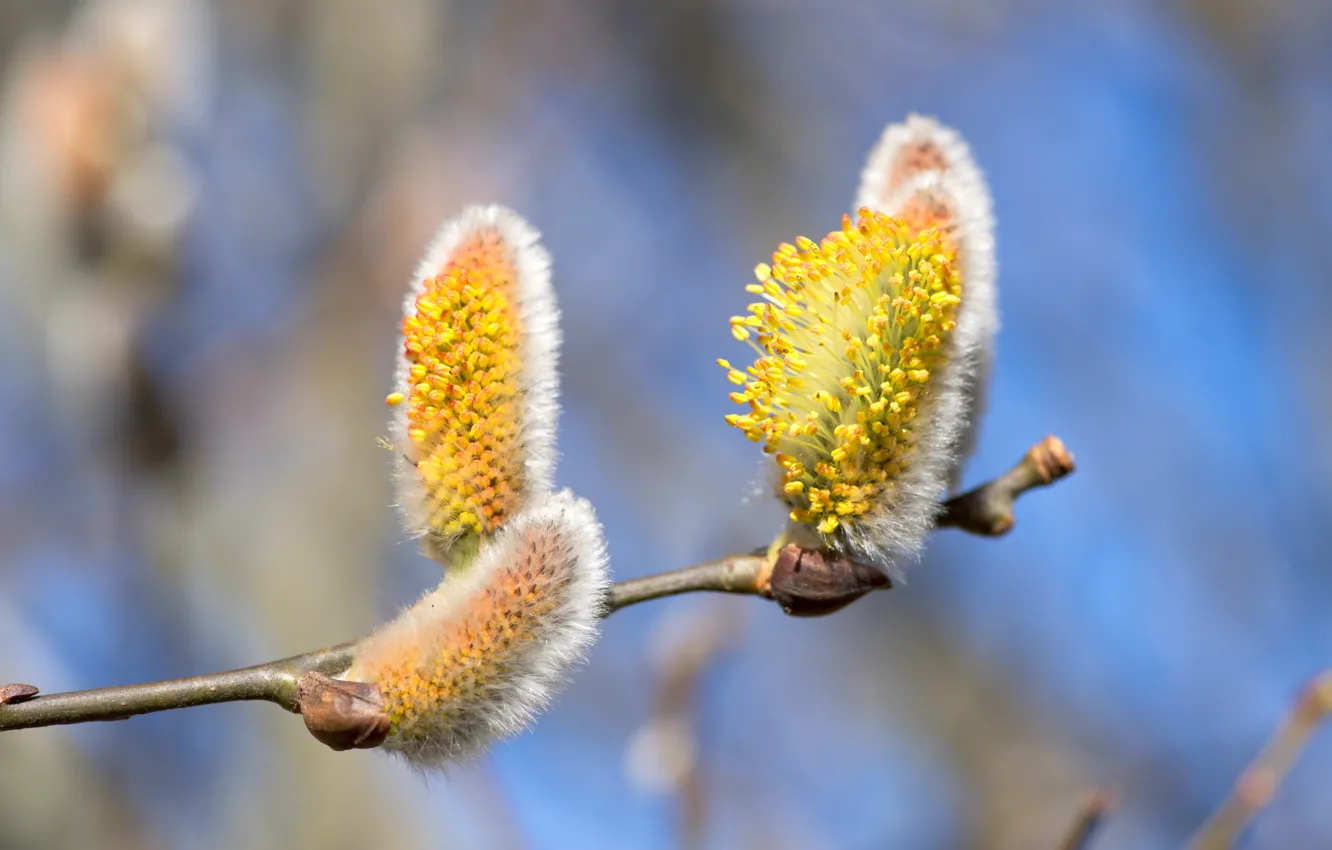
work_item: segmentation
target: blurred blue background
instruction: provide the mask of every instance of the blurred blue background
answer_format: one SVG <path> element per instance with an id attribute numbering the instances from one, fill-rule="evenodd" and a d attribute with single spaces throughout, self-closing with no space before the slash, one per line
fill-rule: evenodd
<path id="1" fill-rule="evenodd" d="M 1078 457 L 1077 475 L 1021 501 L 1017 529 L 997 542 L 942 531 L 906 585 L 821 620 L 793 621 L 760 600 L 693 597 L 635 607 L 611 618 L 589 664 L 535 729 L 442 778 L 426 780 L 378 754 L 333 754 L 272 706 L 224 705 L 101 725 L 6 734 L 0 740 L 0 848 L 684 847 L 841 848 L 1052 847 L 1089 787 L 1113 786 L 1121 802 L 1096 847 L 1177 848 L 1218 802 L 1310 674 L 1332 663 L 1332 573 L 1326 560 L 1332 516 L 1332 286 L 1332 6 L 1313 0 L 1061 3 L 1050 0 L 953 0 L 932 4 L 688 0 L 661 4 L 314 0 L 10 0 L 0 10 L 5 95 L 0 116 L 0 573 L 0 678 L 56 691 L 191 674 L 257 662 L 362 635 L 432 583 L 438 572 L 396 526 L 382 435 L 401 293 L 432 228 L 467 203 L 495 200 L 515 206 L 545 234 L 566 325 L 559 480 L 598 505 L 618 578 L 656 572 L 767 542 L 782 511 L 751 494 L 758 453 L 725 423 L 728 386 L 714 359 L 744 355 L 727 333 L 752 267 L 785 239 L 826 234 L 848 208 L 863 159 L 883 125 L 915 110 L 937 116 L 968 138 L 996 197 L 1003 325 L 990 403 L 968 484 L 999 474 L 1045 433 L 1059 434 Z M 1253 848 L 1332 847 L 1332 733 L 1318 738 L 1250 837 Z"/>

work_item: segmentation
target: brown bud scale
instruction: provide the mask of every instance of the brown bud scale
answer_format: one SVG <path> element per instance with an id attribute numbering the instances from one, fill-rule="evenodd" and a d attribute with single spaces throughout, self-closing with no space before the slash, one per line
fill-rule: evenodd
<path id="1" fill-rule="evenodd" d="M 27 684 L 15 683 L 0 686 L 0 705 L 16 704 L 35 697 L 39 692 L 39 688 Z"/>
<path id="2" fill-rule="evenodd" d="M 892 587 L 890 579 L 880 570 L 827 551 L 805 549 L 790 544 L 780 551 L 772 568 L 769 592 L 787 614 L 794 616 L 821 616 L 839 610 L 872 590 Z"/>
<path id="3" fill-rule="evenodd" d="M 369 683 L 343 681 L 312 671 L 302 676 L 299 683 L 300 711 L 311 734 L 322 743 L 334 750 L 367 749 L 379 747 L 387 737 L 390 727 L 390 719 L 383 709 L 383 701 L 377 686 Z"/>

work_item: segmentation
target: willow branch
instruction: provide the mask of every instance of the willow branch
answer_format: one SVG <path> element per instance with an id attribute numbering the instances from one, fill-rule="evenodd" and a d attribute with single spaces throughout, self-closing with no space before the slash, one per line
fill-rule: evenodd
<path id="1" fill-rule="evenodd" d="M 764 550 L 755 553 L 743 555 L 732 555 L 658 574 L 613 583 L 608 594 L 604 616 L 634 604 L 685 593 L 703 591 L 755 595 L 764 595 L 761 581 L 765 563 Z"/>
<path id="2" fill-rule="evenodd" d="M 344 671 L 350 664 L 352 644 L 344 644 L 288 658 L 242 669 L 150 683 L 72 692 L 32 698 L 36 688 L 28 689 L 17 701 L 0 696 L 0 731 L 96 721 L 122 720 L 135 715 L 216 703 L 250 700 L 270 701 L 294 712 L 299 711 L 298 681 L 304 673 L 316 672 L 332 675 Z"/>
<path id="3" fill-rule="evenodd" d="M 1060 439 L 1054 436 L 1049 436 L 1029 450 L 1019 463 L 1006 473 L 991 481 L 945 502 L 936 526 L 941 528 L 954 527 L 977 535 L 996 536 L 1007 533 L 1015 525 L 1014 510 L 1016 499 L 1029 490 L 1050 485 L 1074 470 L 1074 460 Z"/>
<path id="4" fill-rule="evenodd" d="M 1240 776 L 1230 793 L 1213 815 L 1195 833 L 1188 846 L 1192 850 L 1224 850 L 1233 846 L 1245 827 L 1271 800 L 1316 730 L 1332 713 L 1332 671 L 1326 671 L 1313 679 L 1305 688 L 1288 715 L 1272 735 L 1256 759 Z"/>
<path id="5" fill-rule="evenodd" d="M 302 712 L 301 682 L 311 673 L 329 677 L 344 673 L 351 664 L 354 643 L 347 643 L 284 659 L 237 670 L 165 681 L 39 696 L 33 686 L 17 684 L 0 687 L 0 731 L 99 721 L 119 720 L 141 714 L 219 703 L 249 700 L 268 701 L 294 712 Z M 1072 470 L 1072 460 L 1057 438 L 1049 437 L 1031 449 L 1013 469 L 983 486 L 945 502 L 939 525 L 991 536 L 1003 533 L 1013 526 L 1013 504 L 1024 492 L 1051 483 Z M 603 616 L 635 604 L 674 595 L 701 591 L 753 595 L 774 599 L 770 582 L 773 566 L 762 549 L 754 553 L 732 555 L 658 574 L 616 582 L 609 590 Z M 777 599 L 789 613 L 797 613 L 785 598 Z M 889 586 L 885 580 L 865 585 L 870 589 Z"/>

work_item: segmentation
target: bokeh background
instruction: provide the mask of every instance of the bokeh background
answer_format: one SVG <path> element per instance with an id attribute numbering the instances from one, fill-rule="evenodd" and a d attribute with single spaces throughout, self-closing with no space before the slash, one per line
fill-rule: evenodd
<path id="1" fill-rule="evenodd" d="M 273 706 L 240 704 L 0 737 L 0 848 L 928 848 L 1052 847 L 1087 788 L 1110 785 L 1121 801 L 1096 847 L 1176 848 L 1217 803 L 1309 675 L 1332 662 L 1332 484 L 1332 157 L 1332 6 L 1316 0 L 826 2 L 432 2 L 428 0 L 4 0 L 0 15 L 0 678 L 58 691 L 199 673 L 279 657 L 363 634 L 433 583 L 437 573 L 396 525 L 382 435 L 401 293 L 432 228 L 468 202 L 499 200 L 520 209 L 546 236 L 566 325 L 559 479 L 598 505 L 619 578 L 655 572 L 766 542 L 782 512 L 750 494 L 759 472 L 754 448 L 723 423 L 728 386 L 713 359 L 744 355 L 727 331 L 752 267 L 784 239 L 828 232 L 849 205 L 863 158 L 884 124 L 914 110 L 936 115 L 968 137 L 996 195 L 1003 325 L 991 400 L 968 484 L 1001 472 L 1047 432 L 1059 433 L 1079 458 L 1076 476 L 1022 500 L 1017 530 L 997 542 L 940 532 L 908 584 L 822 620 L 794 621 L 757 599 L 682 598 L 619 612 L 567 693 L 531 732 L 440 778 L 425 779 L 377 753 L 332 754 Z M 1332 732 L 1319 738 L 1250 837 L 1253 848 L 1332 847 Z"/>

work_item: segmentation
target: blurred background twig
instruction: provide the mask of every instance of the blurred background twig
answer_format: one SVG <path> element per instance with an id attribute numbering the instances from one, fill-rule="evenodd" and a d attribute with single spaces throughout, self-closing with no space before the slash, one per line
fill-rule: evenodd
<path id="1" fill-rule="evenodd" d="M 1322 673 L 1309 682 L 1254 762 L 1241 773 L 1232 790 L 1218 809 L 1200 828 L 1188 845 L 1191 850 L 1226 850 L 1236 845 L 1244 829 L 1257 814 L 1270 803 L 1312 737 L 1332 712 L 1332 671 Z"/>

